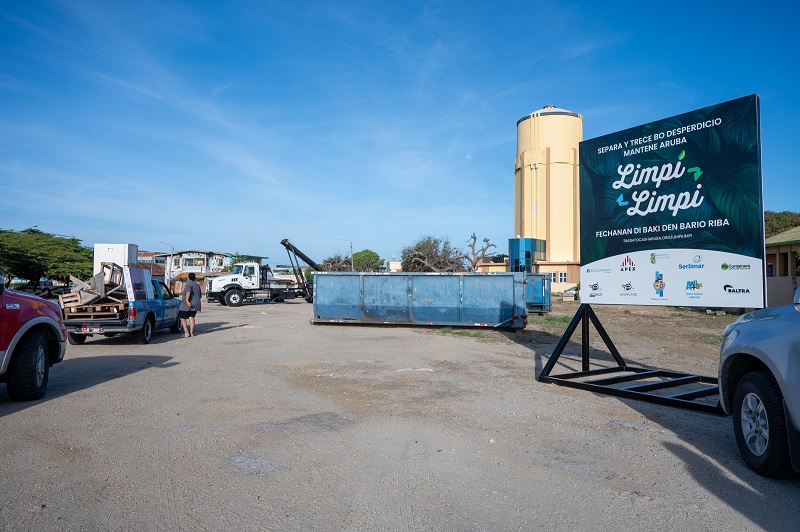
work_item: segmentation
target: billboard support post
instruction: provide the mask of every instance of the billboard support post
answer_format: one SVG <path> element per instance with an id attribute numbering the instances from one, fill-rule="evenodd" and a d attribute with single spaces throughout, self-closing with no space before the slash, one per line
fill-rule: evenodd
<path id="1" fill-rule="evenodd" d="M 571 322 L 542 370 L 536 378 L 540 382 L 544 382 L 626 398 L 647 401 L 669 406 L 678 407 L 719 415 L 725 415 L 719 403 L 708 402 L 706 398 L 718 396 L 717 378 L 660 369 L 629 366 L 622 357 L 591 306 L 587 304 L 581 304 Z M 557 375 L 550 375 L 579 324 L 581 325 L 581 370 Z M 595 370 L 590 369 L 589 325 L 591 321 L 617 365 L 602 366 Z"/>

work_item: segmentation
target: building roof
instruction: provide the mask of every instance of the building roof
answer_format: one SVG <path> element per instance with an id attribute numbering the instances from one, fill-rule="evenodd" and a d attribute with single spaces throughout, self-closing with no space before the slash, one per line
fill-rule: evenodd
<path id="1" fill-rule="evenodd" d="M 222 256 L 233 257 L 236 255 L 231 253 L 223 252 L 212 251 L 192 250 L 176 250 L 171 254 L 168 252 L 162 253 L 158 253 L 154 256 L 165 257 L 174 256 L 191 253 L 196 254 L 217 255 Z"/>
<path id="2" fill-rule="evenodd" d="M 769 237 L 765 241 L 765 245 L 770 246 L 789 244 L 800 243 L 800 226 L 798 226 Z"/>
<path id="3" fill-rule="evenodd" d="M 165 277 L 166 270 L 165 265 L 161 264 L 151 263 L 147 263 L 139 262 L 137 265 L 138 268 L 149 270 L 152 277 Z"/>

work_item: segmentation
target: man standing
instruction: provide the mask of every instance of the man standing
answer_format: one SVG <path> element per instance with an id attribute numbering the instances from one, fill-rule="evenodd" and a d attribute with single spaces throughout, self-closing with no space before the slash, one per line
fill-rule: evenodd
<path id="1" fill-rule="evenodd" d="M 199 284 L 195 281 L 196 277 L 194 272 L 189 272 L 188 277 L 189 279 L 184 288 L 179 309 L 179 316 L 184 332 L 184 339 L 194 335 L 195 319 L 196 314 L 201 310 L 201 289 Z"/>

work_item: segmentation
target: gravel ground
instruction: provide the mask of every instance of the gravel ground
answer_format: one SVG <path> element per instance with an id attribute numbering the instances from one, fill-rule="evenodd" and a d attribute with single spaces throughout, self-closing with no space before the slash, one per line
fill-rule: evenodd
<path id="1" fill-rule="evenodd" d="M 64 362 L 52 368 L 47 397 L 35 403 L 12 403 L 0 384 L 0 529 L 9 531 L 90 530 L 485 530 L 796 530 L 800 515 L 800 481 L 775 481 L 758 477 L 743 465 L 736 448 L 729 419 L 535 382 L 535 373 L 544 365 L 578 304 L 558 301 L 550 317 L 534 316 L 524 332 L 428 329 L 404 327 L 310 325 L 311 305 L 297 301 L 230 308 L 207 303 L 198 318 L 198 335 L 188 340 L 160 331 L 148 346 L 136 345 L 126 338 L 93 338 L 81 346 L 69 346 Z M 665 307 L 593 307 L 624 357 L 633 363 L 715 376 L 721 331 L 733 318 Z M 572 341 L 559 363 L 579 368 L 580 345 Z M 593 356 L 602 361 L 605 347 L 592 335 Z"/>

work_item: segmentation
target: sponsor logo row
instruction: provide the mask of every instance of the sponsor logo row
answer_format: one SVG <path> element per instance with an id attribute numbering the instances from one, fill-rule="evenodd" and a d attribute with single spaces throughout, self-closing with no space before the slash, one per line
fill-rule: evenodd
<path id="1" fill-rule="evenodd" d="M 664 273 L 660 271 L 655 271 L 655 276 L 651 286 L 646 288 L 653 290 L 652 300 L 667 299 L 664 293 L 669 293 Z M 686 296 L 692 299 L 701 299 L 703 295 L 703 283 L 696 279 L 689 279 L 677 284 L 679 292 L 682 286 Z M 695 255 L 690 263 L 678 264 L 678 270 L 682 271 L 691 270 L 704 270 L 706 265 L 702 262 L 702 255 Z M 638 293 L 631 281 L 621 284 L 621 290 L 618 295 L 624 297 L 638 297 Z M 722 288 L 726 294 L 750 294 L 750 288 L 743 286 L 737 286 L 730 284 L 725 284 Z M 744 271 L 752 269 L 750 264 L 736 264 L 722 263 L 719 268 L 723 271 Z M 619 272 L 636 272 L 636 263 L 627 255 L 619 267 Z M 589 297 L 603 297 L 603 290 L 599 281 L 588 285 L 590 289 Z M 669 258 L 668 254 L 658 253 L 650 253 L 650 263 L 654 264 Z M 587 268 L 585 273 L 612 273 L 612 268 Z M 673 285 L 670 290 L 677 290 Z"/>
<path id="2" fill-rule="evenodd" d="M 687 296 L 692 299 L 701 299 L 704 294 L 702 282 L 696 279 L 691 279 L 677 284 L 679 291 L 682 286 Z M 651 299 L 667 299 L 668 287 L 664 273 L 656 271 L 655 278 L 650 288 L 654 291 L 654 295 Z M 623 297 L 638 297 L 638 293 L 632 282 L 621 283 L 621 290 L 618 294 Z M 750 288 L 736 285 L 726 284 L 722 288 L 723 292 L 730 294 L 750 294 Z M 589 297 L 603 297 L 603 287 L 598 281 L 588 285 L 590 290 Z M 675 286 L 669 288 L 676 291 Z"/>
<path id="3" fill-rule="evenodd" d="M 692 263 L 678 264 L 678 270 L 706 269 L 706 265 L 703 261 L 701 255 L 695 255 L 692 259 Z M 750 271 L 752 266 L 749 264 L 741 264 L 721 263 L 719 266 L 722 271 Z M 619 270 L 623 272 L 636 271 L 636 265 L 630 256 L 626 256 L 621 263 Z M 650 253 L 649 263 L 657 265 L 659 261 L 663 261 L 669 258 L 669 255 L 664 253 Z M 586 268 L 585 273 L 611 273 L 613 268 Z"/>

